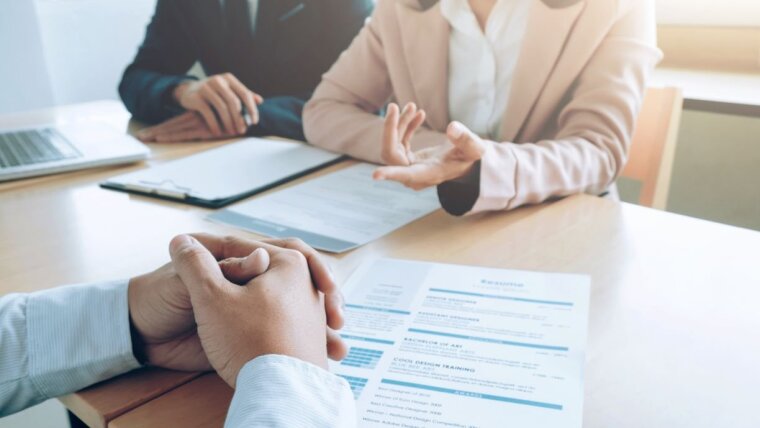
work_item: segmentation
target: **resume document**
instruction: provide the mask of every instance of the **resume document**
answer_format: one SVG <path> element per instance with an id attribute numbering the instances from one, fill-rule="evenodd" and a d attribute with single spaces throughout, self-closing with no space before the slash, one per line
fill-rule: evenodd
<path id="1" fill-rule="evenodd" d="M 587 331 L 590 279 L 579 275 L 549 274 L 382 259 L 365 264 L 354 273 L 345 288 L 347 324 L 341 332 L 349 347 L 349 354 L 342 362 L 331 362 L 331 370 L 348 380 L 357 401 L 358 425 L 364 427 L 582 427 L 583 370 Z"/>
<path id="2" fill-rule="evenodd" d="M 315 248 L 336 253 L 344 252 L 370 242 L 391 232 L 440 208 L 434 187 L 417 193 L 398 183 L 372 180 L 372 173 L 376 166 L 365 164 L 358 164 L 330 174 L 322 176 L 259 198 L 237 204 L 226 210 L 212 214 L 209 219 L 235 226 L 268 236 L 277 237 L 298 237 Z"/>

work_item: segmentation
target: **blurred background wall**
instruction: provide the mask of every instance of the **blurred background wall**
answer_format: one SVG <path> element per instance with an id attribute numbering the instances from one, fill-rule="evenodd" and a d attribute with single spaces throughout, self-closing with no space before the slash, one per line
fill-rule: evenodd
<path id="1" fill-rule="evenodd" d="M 0 64 L 0 113 L 10 111 L 27 110 L 54 104 L 54 100 L 44 55 L 35 5 L 32 1 L 13 1 L 5 2 L 0 13 Z"/>
<path id="2" fill-rule="evenodd" d="M 760 3 L 756 0 L 656 0 L 657 6 L 658 21 L 663 24 L 721 26 L 757 26 L 760 22 Z"/>
<path id="3" fill-rule="evenodd" d="M 4 2 L 0 14 L 0 81 L 0 112 L 19 111 L 47 106 L 67 104 L 91 100 L 117 97 L 116 87 L 122 71 L 135 54 L 155 5 L 155 0 L 10 0 Z"/>

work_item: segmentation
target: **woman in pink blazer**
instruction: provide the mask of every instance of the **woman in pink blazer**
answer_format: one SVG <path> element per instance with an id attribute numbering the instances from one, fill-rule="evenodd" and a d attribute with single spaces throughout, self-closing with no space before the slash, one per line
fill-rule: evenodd
<path id="1" fill-rule="evenodd" d="M 437 186 L 442 207 L 456 215 L 487 210 L 501 210 L 582 192 L 603 195 L 623 168 L 648 76 L 662 56 L 657 48 L 653 0 L 378 0 L 376 11 L 349 48 L 328 71 L 304 111 L 305 136 L 313 144 L 369 161 L 388 164 L 375 171 L 375 179 L 395 180 L 415 189 Z M 375 114 L 388 105 L 385 119 Z"/>

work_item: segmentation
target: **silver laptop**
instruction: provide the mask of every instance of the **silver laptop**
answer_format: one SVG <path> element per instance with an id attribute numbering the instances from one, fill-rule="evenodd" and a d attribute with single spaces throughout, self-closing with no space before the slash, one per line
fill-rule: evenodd
<path id="1" fill-rule="evenodd" d="M 44 126 L 32 128 L 8 130 L 0 130 L 0 181 L 5 181 L 22 178 L 115 164 L 128 163 L 147 158 L 150 150 L 138 141 L 102 123 L 87 124 Z"/>

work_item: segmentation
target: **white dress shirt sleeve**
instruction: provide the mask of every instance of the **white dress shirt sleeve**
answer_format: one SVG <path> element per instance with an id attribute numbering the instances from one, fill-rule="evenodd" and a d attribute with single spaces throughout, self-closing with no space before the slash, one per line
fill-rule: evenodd
<path id="1" fill-rule="evenodd" d="M 50 398 L 73 392 L 139 367 L 133 353 L 130 332 L 127 289 L 128 281 L 110 283 L 62 287 L 31 294 L 12 294 L 0 298 L 0 416 L 9 415 Z M 345 380 L 315 366 L 290 357 L 267 355 L 255 359 L 245 365 L 238 376 L 237 387 L 226 422 L 226 427 L 294 427 L 298 426 L 321 427 L 353 427 L 356 423 L 353 395 Z"/>
<path id="2" fill-rule="evenodd" d="M 133 355 L 130 333 L 127 291 L 128 281 L 61 287 L 30 294 L 12 294 L 0 298 L 0 416 L 11 414 L 50 398 L 73 392 L 95 383 L 139 367 Z"/>
<path id="3" fill-rule="evenodd" d="M 225 428 L 259 427 L 340 427 L 347 428 L 356 426 L 356 415 L 354 398 L 348 384 L 345 380 L 314 365 L 289 357 L 277 355 L 265 355 L 252 360 L 243 367 L 238 375 L 236 389 L 227 417 Z"/>

